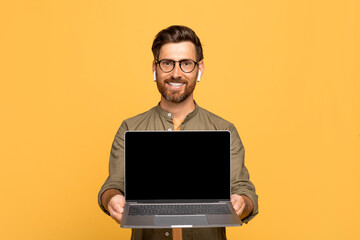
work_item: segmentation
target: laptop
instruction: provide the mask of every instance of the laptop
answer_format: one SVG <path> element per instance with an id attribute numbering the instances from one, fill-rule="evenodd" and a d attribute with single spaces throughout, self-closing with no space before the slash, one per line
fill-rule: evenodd
<path id="1" fill-rule="evenodd" d="M 122 228 L 187 228 L 240 226 L 242 223 L 230 204 L 230 161 L 231 133 L 227 131 L 126 131 L 125 136 L 125 197 L 126 201 L 121 224 Z"/>

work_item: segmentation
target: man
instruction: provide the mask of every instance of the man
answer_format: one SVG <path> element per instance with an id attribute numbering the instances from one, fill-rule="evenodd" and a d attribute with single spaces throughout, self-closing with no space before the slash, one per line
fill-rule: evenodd
<path id="1" fill-rule="evenodd" d="M 152 47 L 154 58 L 152 65 L 154 76 L 161 97 L 160 104 L 146 112 L 126 120 L 121 125 L 115 137 L 112 147 L 109 168 L 109 176 L 100 190 L 98 200 L 101 209 L 112 217 L 117 223 L 121 223 L 123 208 L 125 203 L 124 192 L 124 133 L 128 130 L 229 130 L 231 134 L 231 203 L 239 216 L 245 224 L 258 213 L 258 205 L 254 185 L 250 182 L 248 172 L 244 164 L 244 148 L 234 125 L 198 106 L 194 101 L 193 94 L 196 84 L 204 72 L 204 66 L 201 42 L 193 30 L 184 26 L 172 26 L 159 32 L 154 41 Z M 132 229 L 132 239 L 176 239 L 226 239 L 225 228 L 189 228 L 185 229 Z M 159 145 L 159 154 L 162 149 Z"/>

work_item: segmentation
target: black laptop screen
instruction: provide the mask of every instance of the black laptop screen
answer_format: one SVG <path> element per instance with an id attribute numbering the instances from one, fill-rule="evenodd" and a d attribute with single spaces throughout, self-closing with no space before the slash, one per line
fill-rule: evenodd
<path id="1" fill-rule="evenodd" d="M 199 199 L 230 199 L 230 132 L 226 131 L 150 131 L 143 132 L 133 131 L 125 133 L 125 194 L 127 200 L 174 200 L 181 199 L 186 200 Z"/>

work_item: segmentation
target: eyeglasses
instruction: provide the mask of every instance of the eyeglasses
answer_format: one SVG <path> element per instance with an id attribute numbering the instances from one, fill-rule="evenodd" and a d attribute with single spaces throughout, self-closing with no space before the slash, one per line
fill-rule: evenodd
<path id="1" fill-rule="evenodd" d="M 158 63 L 160 68 L 163 72 L 167 73 L 171 72 L 175 67 L 176 63 L 178 62 L 181 70 L 186 73 L 189 73 L 193 71 L 198 63 L 190 59 L 185 59 L 178 61 L 176 61 L 169 59 L 163 59 L 159 61 L 158 60 L 154 60 L 157 65 Z"/>

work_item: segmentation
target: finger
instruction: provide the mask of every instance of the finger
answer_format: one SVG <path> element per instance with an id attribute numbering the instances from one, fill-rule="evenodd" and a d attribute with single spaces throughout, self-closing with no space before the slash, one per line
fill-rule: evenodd
<path id="1" fill-rule="evenodd" d="M 113 210 L 115 212 L 120 213 L 118 214 L 122 214 L 124 210 L 122 205 L 121 205 L 117 203 L 109 203 L 109 211 L 110 209 Z"/>
<path id="2" fill-rule="evenodd" d="M 244 204 L 241 204 L 237 210 L 238 213 L 242 213 L 245 207 Z"/>
<path id="3" fill-rule="evenodd" d="M 125 198 L 122 194 L 120 197 L 120 201 L 123 207 L 125 204 Z"/>
<path id="4" fill-rule="evenodd" d="M 236 201 L 234 201 L 233 206 L 233 207 L 235 211 L 238 215 L 242 213 L 244 208 L 244 206 L 243 202 L 242 202 L 238 200 Z"/>
<path id="5" fill-rule="evenodd" d="M 115 207 L 115 206 L 119 206 L 124 207 L 125 203 L 125 198 L 121 195 L 116 195 L 109 201 L 109 205 Z"/>
<path id="6" fill-rule="evenodd" d="M 241 200 L 241 196 L 234 194 L 232 195 L 231 196 L 231 200 L 229 200 L 233 203 L 239 202 Z"/>
<path id="7" fill-rule="evenodd" d="M 120 216 L 120 214 L 117 216 L 112 216 L 112 218 L 117 222 L 115 223 L 121 224 L 122 214 Z"/>
<path id="8" fill-rule="evenodd" d="M 245 208 L 245 204 L 241 204 L 238 209 L 239 210 L 236 210 L 237 215 L 240 216 L 241 216 L 241 215 L 243 212 Z"/>
<path id="9" fill-rule="evenodd" d="M 111 217 L 119 224 L 121 223 L 122 216 L 123 214 L 118 213 L 114 211 L 111 211 L 109 212 Z"/>
<path id="10" fill-rule="evenodd" d="M 234 201 L 233 206 L 234 210 L 237 211 L 239 210 L 239 205 L 235 202 Z"/>
<path id="11" fill-rule="evenodd" d="M 124 208 L 120 206 L 118 206 L 117 212 L 121 214 L 123 214 L 124 210 Z"/>
<path id="12" fill-rule="evenodd" d="M 236 211 L 237 210 L 239 209 L 241 205 L 241 200 L 240 202 L 238 198 L 234 198 L 232 202 L 233 207 Z"/>

